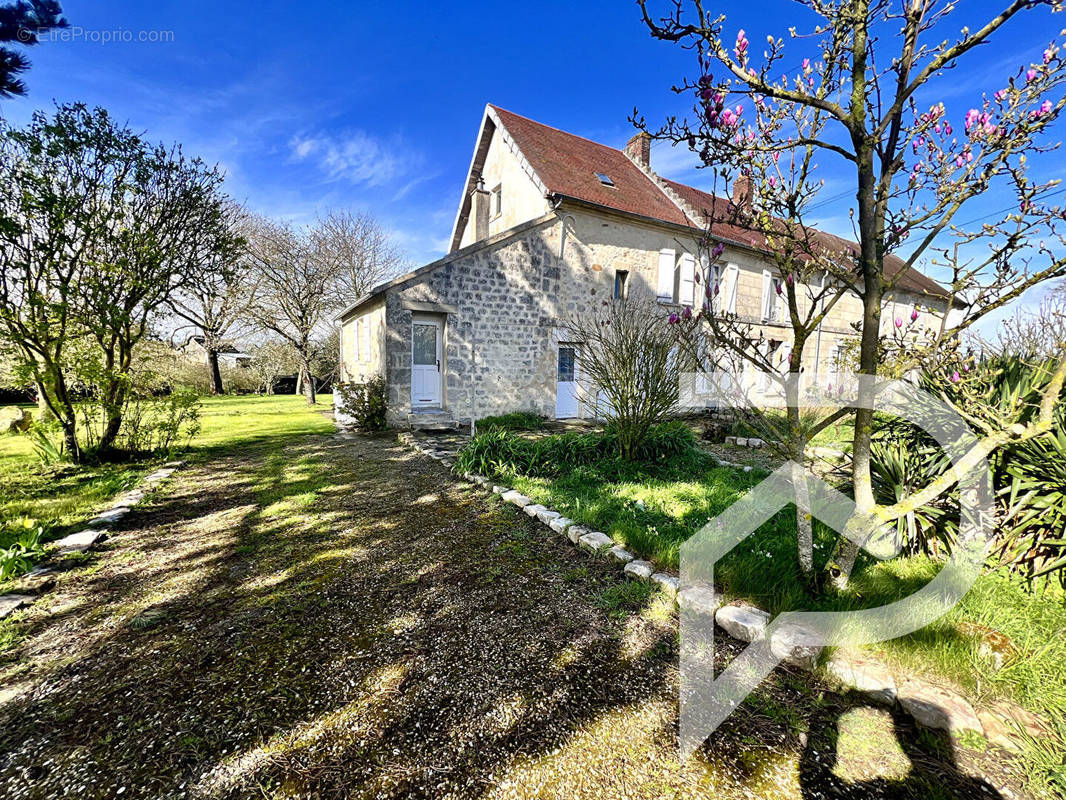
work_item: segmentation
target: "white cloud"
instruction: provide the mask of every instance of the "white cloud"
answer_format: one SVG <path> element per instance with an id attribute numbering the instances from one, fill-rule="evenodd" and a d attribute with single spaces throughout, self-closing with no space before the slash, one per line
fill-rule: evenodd
<path id="1" fill-rule="evenodd" d="M 298 161 L 311 160 L 332 179 L 371 186 L 384 185 L 401 178 L 414 170 L 421 162 L 421 157 L 400 139 L 395 139 L 385 142 L 359 130 L 338 136 L 318 135 L 303 136 L 299 135 L 290 138 L 289 146 L 293 158 Z"/>

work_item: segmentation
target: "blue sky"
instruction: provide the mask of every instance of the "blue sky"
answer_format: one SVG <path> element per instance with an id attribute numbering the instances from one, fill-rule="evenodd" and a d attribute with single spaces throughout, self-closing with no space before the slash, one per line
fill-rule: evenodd
<path id="1" fill-rule="evenodd" d="M 621 146 L 633 132 L 626 118 L 636 105 L 652 123 L 687 110 L 687 102 L 670 91 L 671 84 L 695 71 L 691 55 L 647 35 L 635 2 L 439 3 L 212 2 L 66 2 L 63 7 L 73 26 L 69 41 L 50 41 L 30 50 L 29 97 L 0 103 L 0 114 L 22 123 L 34 109 L 74 100 L 101 105 L 155 139 L 182 142 L 188 152 L 224 166 L 230 193 L 257 211 L 303 222 L 333 207 L 371 210 L 398 239 L 416 265 L 442 255 L 486 101 L 604 143 Z M 1011 70 L 1036 58 L 1066 19 L 1038 12 L 1011 23 L 994 45 L 974 55 L 948 82 L 942 98 L 958 118 Z M 719 2 L 729 31 L 744 27 L 757 53 L 767 33 L 786 34 L 789 25 L 804 25 L 796 3 L 781 0 Z M 692 157 L 659 144 L 653 150 L 653 166 L 664 175 L 708 188 L 709 174 L 694 170 Z M 825 228 L 847 235 L 847 197 L 820 208 Z M 967 0 L 953 27 L 980 22 L 1000 6 L 985 0 Z M 101 42 L 101 38 L 113 31 L 164 31 L 167 42 Z M 847 190 L 835 165 L 826 160 L 827 198 Z M 996 210 L 994 197 L 975 207 L 973 216 Z"/>

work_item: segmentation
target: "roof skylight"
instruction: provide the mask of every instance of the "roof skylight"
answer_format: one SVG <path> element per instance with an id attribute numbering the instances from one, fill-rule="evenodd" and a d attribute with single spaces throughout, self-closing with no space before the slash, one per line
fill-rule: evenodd
<path id="1" fill-rule="evenodd" d="M 599 171 L 596 175 L 602 184 L 606 186 L 614 186 L 613 182 L 607 174 Z"/>

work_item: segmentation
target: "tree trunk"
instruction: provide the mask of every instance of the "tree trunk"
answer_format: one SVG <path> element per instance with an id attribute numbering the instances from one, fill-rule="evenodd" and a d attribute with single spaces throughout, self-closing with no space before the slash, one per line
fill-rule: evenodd
<path id="1" fill-rule="evenodd" d="M 210 378 L 210 387 L 212 395 L 220 395 L 224 393 L 224 389 L 219 364 L 218 352 L 216 348 L 207 348 L 207 362 Z"/>
<path id="2" fill-rule="evenodd" d="M 36 383 L 37 395 L 37 402 L 39 422 L 46 422 L 51 421 L 56 418 L 54 413 L 49 405 L 44 387 L 43 382 Z"/>
<path id="3" fill-rule="evenodd" d="M 316 395 L 314 381 L 311 375 L 309 361 L 305 360 L 301 364 L 300 373 L 302 385 L 302 392 L 308 404 L 316 404 Z"/>

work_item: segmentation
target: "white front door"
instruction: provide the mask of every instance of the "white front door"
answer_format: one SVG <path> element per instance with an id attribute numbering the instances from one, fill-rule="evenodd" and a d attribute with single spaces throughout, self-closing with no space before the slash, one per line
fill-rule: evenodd
<path id="1" fill-rule="evenodd" d="M 557 397 L 556 418 L 572 418 L 577 417 L 579 412 L 578 399 L 578 349 L 576 345 L 566 344 L 560 344 L 558 350 L 557 375 Z"/>
<path id="2" fill-rule="evenodd" d="M 440 321 L 429 319 L 415 319 L 412 324 L 412 408 L 429 407 L 441 407 L 441 345 L 442 341 Z"/>

